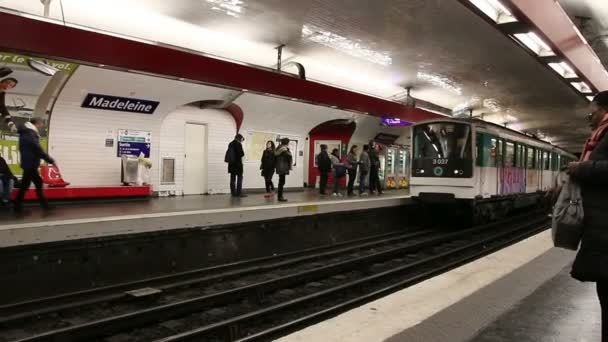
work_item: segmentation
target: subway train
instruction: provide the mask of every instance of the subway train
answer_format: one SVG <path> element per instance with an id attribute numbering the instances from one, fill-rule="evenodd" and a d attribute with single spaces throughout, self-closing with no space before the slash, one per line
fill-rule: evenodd
<path id="1" fill-rule="evenodd" d="M 422 122 L 412 126 L 411 194 L 414 199 L 433 213 L 442 212 L 449 216 L 456 215 L 468 224 L 477 224 L 494 221 L 518 210 L 533 207 L 542 207 L 548 205 L 547 194 L 559 180 L 564 166 L 577 159 L 574 155 L 549 143 L 495 124 L 476 119 L 446 119 Z"/>

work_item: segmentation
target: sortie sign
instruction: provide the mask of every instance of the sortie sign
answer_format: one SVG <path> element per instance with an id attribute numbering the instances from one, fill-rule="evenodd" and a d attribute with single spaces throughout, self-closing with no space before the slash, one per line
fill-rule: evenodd
<path id="1" fill-rule="evenodd" d="M 127 112 L 147 114 L 153 114 L 160 102 L 147 100 L 131 98 L 113 96 L 89 93 L 85 98 L 81 107 L 88 108 Z"/>

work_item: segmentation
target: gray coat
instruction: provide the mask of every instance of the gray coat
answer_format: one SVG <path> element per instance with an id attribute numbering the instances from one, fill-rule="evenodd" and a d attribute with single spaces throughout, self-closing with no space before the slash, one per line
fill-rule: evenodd
<path id="1" fill-rule="evenodd" d="M 572 277 L 582 281 L 608 281 L 608 134 L 605 134 L 592 152 L 588 161 L 583 161 L 571 176 L 581 186 L 584 214 L 584 227 L 582 243 L 572 268 Z"/>
<path id="2" fill-rule="evenodd" d="M 360 171 L 362 174 L 366 174 L 369 173 L 371 166 L 371 161 L 368 153 L 364 151 L 363 151 L 360 156 Z"/>

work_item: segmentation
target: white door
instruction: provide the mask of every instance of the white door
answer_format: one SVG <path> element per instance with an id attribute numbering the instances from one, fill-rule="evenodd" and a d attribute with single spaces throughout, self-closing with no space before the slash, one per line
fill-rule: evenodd
<path id="1" fill-rule="evenodd" d="M 204 125 L 187 123 L 185 126 L 185 145 L 184 168 L 184 176 L 183 189 L 184 195 L 188 195 L 203 194 L 207 192 L 207 127 Z"/>

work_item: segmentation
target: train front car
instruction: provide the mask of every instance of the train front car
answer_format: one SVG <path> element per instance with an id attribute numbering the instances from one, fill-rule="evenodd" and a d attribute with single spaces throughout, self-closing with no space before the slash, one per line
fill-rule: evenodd
<path id="1" fill-rule="evenodd" d="M 474 133 L 472 123 L 453 120 L 421 122 L 413 127 L 411 194 L 413 198 L 429 208 L 432 212 L 441 208 L 443 213 L 461 216 L 468 219 L 471 213 L 470 209 L 477 192 L 474 180 Z"/>

